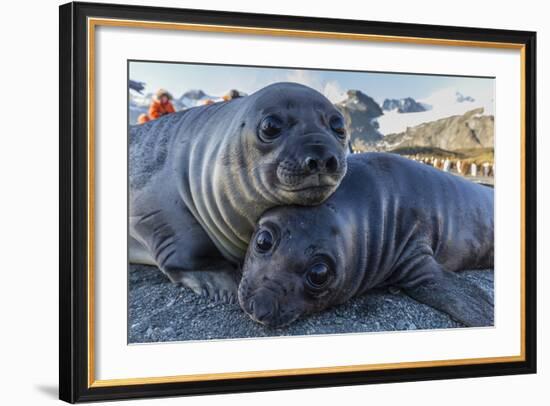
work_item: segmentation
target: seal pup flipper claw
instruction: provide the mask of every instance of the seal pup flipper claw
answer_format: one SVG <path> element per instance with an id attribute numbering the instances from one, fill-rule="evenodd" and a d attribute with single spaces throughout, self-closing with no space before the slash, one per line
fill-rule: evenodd
<path id="1" fill-rule="evenodd" d="M 237 292 L 240 279 L 240 272 L 231 267 L 227 269 L 205 270 L 171 270 L 165 271 L 166 274 L 173 283 L 181 284 L 189 288 L 199 296 L 219 302 L 233 304 L 237 304 Z"/>
<path id="2" fill-rule="evenodd" d="M 454 319 L 469 327 L 494 326 L 494 307 L 490 296 L 482 289 L 467 279 L 459 277 L 456 273 L 445 270 L 433 259 L 425 265 L 422 272 L 426 271 L 434 275 L 427 280 L 419 284 L 404 288 L 404 292 L 411 297 L 416 300 L 448 314 Z"/>

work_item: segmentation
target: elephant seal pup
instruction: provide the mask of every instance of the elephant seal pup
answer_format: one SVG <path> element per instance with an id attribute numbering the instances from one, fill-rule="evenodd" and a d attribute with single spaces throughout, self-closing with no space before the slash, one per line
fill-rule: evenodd
<path id="1" fill-rule="evenodd" d="M 240 275 L 235 265 L 243 259 L 257 219 L 266 209 L 281 205 L 313 205 L 321 203 L 335 191 L 345 173 L 348 138 L 343 118 L 328 99 L 313 89 L 294 83 L 277 83 L 266 87 L 249 96 L 175 113 L 140 126 L 131 127 L 129 136 L 130 210 L 130 262 L 156 265 L 175 282 L 184 284 L 200 294 L 228 300 L 235 299 Z"/>
<path id="2" fill-rule="evenodd" d="M 342 303 L 373 288 L 384 287 L 398 287 L 416 300 L 442 311 L 469 327 L 493 325 L 493 301 L 485 292 L 452 271 L 493 267 L 493 189 L 472 182 L 396 155 L 381 153 L 367 153 L 348 157 L 348 173 L 336 192 L 322 205 L 308 208 L 293 206 L 273 208 L 262 216 L 251 241 L 244 264 L 242 280 L 239 287 L 239 301 L 242 308 L 252 319 L 271 327 L 285 326 L 300 316 Z"/>

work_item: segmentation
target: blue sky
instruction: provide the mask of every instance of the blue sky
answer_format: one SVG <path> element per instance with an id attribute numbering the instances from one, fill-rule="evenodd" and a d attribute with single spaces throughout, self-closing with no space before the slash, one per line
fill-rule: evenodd
<path id="1" fill-rule="evenodd" d="M 465 95 L 484 100 L 483 104 L 492 103 L 494 96 L 494 79 L 462 77 L 364 72 L 353 72 L 247 67 L 214 65 L 199 65 L 179 63 L 131 62 L 129 75 L 131 79 L 146 82 L 145 93 L 153 92 L 160 88 L 168 89 L 176 98 L 189 89 L 200 89 L 213 96 L 221 96 L 234 87 L 247 93 L 251 93 L 271 83 L 281 81 L 291 81 L 303 83 L 319 90 L 334 102 L 339 101 L 348 89 L 359 89 L 380 103 L 386 98 L 395 98 L 412 97 L 416 99 L 429 101 L 431 96 L 445 91 L 453 93 L 458 91 Z"/>

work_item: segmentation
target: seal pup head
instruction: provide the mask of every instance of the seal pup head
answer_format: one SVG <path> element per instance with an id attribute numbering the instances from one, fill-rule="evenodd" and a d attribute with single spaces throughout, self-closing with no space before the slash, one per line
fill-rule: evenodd
<path id="1" fill-rule="evenodd" d="M 254 320 L 270 327 L 280 327 L 290 324 L 302 315 L 320 311 L 332 305 L 346 302 L 357 290 L 350 287 L 350 280 L 356 275 L 350 275 L 349 269 L 357 268 L 349 263 L 355 251 L 350 251 L 350 233 L 343 223 L 343 218 L 335 215 L 335 208 L 326 203 L 315 207 L 283 206 L 268 210 L 261 218 L 249 245 L 243 268 L 243 275 L 239 286 L 238 297 L 241 308 Z"/>
<path id="2" fill-rule="evenodd" d="M 296 204 L 301 205 L 315 205 L 321 203 L 335 191 L 346 172 L 347 165 L 346 160 L 349 138 L 343 116 L 326 97 L 311 88 L 295 83 L 275 83 L 264 88 L 251 95 L 248 109 L 241 125 L 246 137 L 246 147 L 247 161 L 254 165 L 248 170 L 257 189 L 280 205 Z"/>

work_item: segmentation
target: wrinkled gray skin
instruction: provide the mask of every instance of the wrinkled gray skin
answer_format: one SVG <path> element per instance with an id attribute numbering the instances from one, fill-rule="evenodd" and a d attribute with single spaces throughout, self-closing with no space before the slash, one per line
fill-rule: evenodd
<path id="1" fill-rule="evenodd" d="M 390 287 L 401 289 L 417 300 L 442 311 L 468 326 L 487 326 L 493 324 L 493 301 L 482 289 L 451 272 L 466 269 L 492 268 L 493 264 L 493 189 L 469 181 L 393 154 L 368 153 L 349 156 L 347 174 L 336 192 L 322 205 L 309 208 L 290 206 L 271 209 L 262 216 L 249 246 L 239 289 L 239 301 L 242 308 L 251 318 L 268 326 L 279 327 L 290 323 L 302 315 L 319 311 L 333 305 L 340 304 L 375 287 Z M 326 285 L 312 284 L 311 277 L 319 266 L 329 269 Z M 261 235 L 265 239 L 266 231 L 273 236 L 271 248 L 261 250 Z"/>
<path id="2" fill-rule="evenodd" d="M 243 259 L 256 222 L 261 213 L 272 207 L 291 204 L 304 205 L 320 204 L 335 191 L 346 171 L 347 134 L 335 132 L 330 120 L 342 116 L 325 97 L 313 89 L 295 83 L 277 83 L 264 88 L 249 96 L 171 114 L 162 118 L 130 129 L 129 165 L 130 175 L 130 262 L 156 265 L 176 283 L 183 283 L 199 294 L 230 302 L 235 301 L 240 274 L 237 264 Z M 281 130 L 275 137 L 268 137 L 263 129 L 268 116 L 276 116 Z"/>

